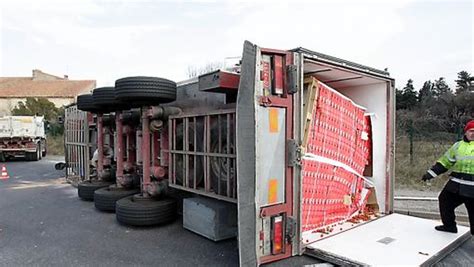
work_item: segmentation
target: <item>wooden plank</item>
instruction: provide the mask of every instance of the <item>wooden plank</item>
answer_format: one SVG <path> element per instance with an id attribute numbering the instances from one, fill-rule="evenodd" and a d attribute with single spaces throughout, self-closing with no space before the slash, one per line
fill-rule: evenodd
<path id="1" fill-rule="evenodd" d="M 314 110 L 316 109 L 317 105 L 316 99 L 318 98 L 319 94 L 319 90 L 318 81 L 313 77 L 308 77 L 304 79 L 304 84 L 307 85 L 306 94 L 304 98 L 303 107 L 303 118 L 305 118 L 304 125 L 304 134 L 303 141 L 302 145 L 305 150 L 308 142 L 308 141 L 311 124 L 313 118 L 312 115 Z"/>

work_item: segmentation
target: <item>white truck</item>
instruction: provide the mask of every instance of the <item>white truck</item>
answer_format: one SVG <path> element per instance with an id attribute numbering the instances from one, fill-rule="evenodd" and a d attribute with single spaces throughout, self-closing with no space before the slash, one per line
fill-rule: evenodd
<path id="1" fill-rule="evenodd" d="M 46 155 L 47 148 L 46 147 L 46 138 L 44 124 L 44 116 L 4 116 L 0 118 L 0 161 L 4 161 L 10 158 L 23 157 L 30 161 L 35 161 L 39 160 Z"/>

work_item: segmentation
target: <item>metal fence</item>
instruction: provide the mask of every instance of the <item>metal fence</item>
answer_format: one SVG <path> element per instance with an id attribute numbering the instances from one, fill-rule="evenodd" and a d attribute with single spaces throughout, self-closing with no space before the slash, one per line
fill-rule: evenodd
<path id="1" fill-rule="evenodd" d="M 90 178 L 90 166 L 89 168 L 90 160 L 90 142 L 88 118 L 88 113 L 77 109 L 77 106 L 70 106 L 65 111 L 64 134 L 65 144 L 66 174 L 66 178 L 69 182 L 76 183 L 80 181 L 89 180 Z"/>
<path id="2" fill-rule="evenodd" d="M 236 142 L 235 129 L 236 116 L 235 109 L 224 110 L 202 114 L 186 114 L 169 117 L 169 142 L 170 164 L 169 168 L 170 186 L 176 188 L 219 199 L 231 202 L 236 202 L 237 193 L 236 190 L 237 185 L 236 180 Z"/>
<path id="3" fill-rule="evenodd" d="M 448 172 L 427 182 L 423 182 L 421 178 L 426 171 L 457 141 L 463 138 L 461 126 L 457 127 L 449 127 L 449 124 L 444 121 L 431 118 L 405 118 L 402 113 L 397 119 L 397 130 L 395 144 L 395 210 L 398 211 L 411 214 L 417 214 L 416 216 L 429 216 L 435 218 L 439 217 L 437 197 L 448 179 Z M 464 207 L 459 207 L 456 212 L 458 216 L 465 216 L 466 212 Z"/>

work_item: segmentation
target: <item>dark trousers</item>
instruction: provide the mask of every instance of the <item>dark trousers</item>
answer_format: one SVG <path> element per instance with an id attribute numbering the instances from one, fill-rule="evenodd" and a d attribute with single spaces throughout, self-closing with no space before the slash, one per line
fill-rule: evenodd
<path id="1" fill-rule="evenodd" d="M 447 227 L 456 227 L 455 216 L 455 209 L 462 204 L 465 204 L 468 212 L 470 227 L 470 231 L 473 236 L 474 234 L 474 198 L 466 197 L 449 191 L 445 189 L 443 189 L 438 198 L 439 200 L 439 208 L 441 217 L 443 224 Z"/>

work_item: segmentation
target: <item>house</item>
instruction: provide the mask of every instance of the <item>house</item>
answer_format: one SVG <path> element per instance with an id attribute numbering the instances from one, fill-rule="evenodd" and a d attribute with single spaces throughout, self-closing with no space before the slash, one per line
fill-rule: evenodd
<path id="1" fill-rule="evenodd" d="M 10 115 L 11 110 L 21 101 L 25 102 L 27 97 L 31 97 L 38 98 L 43 97 L 54 103 L 57 108 L 75 102 L 78 95 L 90 92 L 96 87 L 96 80 L 69 80 L 68 76 L 60 77 L 43 72 L 37 69 L 33 69 L 31 77 L 0 77 L 0 116 L 6 115 Z"/>

